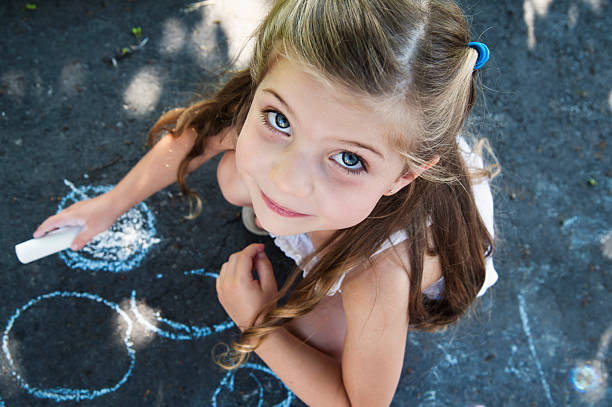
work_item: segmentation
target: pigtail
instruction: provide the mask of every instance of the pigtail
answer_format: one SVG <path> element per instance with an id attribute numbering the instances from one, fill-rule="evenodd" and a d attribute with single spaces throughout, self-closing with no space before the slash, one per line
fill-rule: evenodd
<path id="1" fill-rule="evenodd" d="M 249 70 L 242 70 L 235 73 L 212 98 L 199 101 L 189 107 L 174 109 L 162 115 L 148 133 L 148 144 L 153 145 L 161 134 L 165 132 L 169 133 L 174 137 L 179 137 L 187 128 L 193 128 L 197 135 L 192 148 L 182 160 L 177 171 L 177 181 L 180 191 L 189 198 L 191 211 L 188 218 L 196 218 L 201 211 L 201 200 L 195 191 L 187 187 L 186 183 L 187 169 L 191 161 L 205 152 L 207 138 L 218 134 L 223 130 L 229 127 L 233 127 L 239 132 L 245 120 L 253 97 L 254 87 Z"/>

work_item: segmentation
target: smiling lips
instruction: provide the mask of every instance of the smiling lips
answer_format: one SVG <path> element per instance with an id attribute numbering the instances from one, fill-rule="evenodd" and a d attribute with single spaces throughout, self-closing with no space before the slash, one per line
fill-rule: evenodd
<path id="1" fill-rule="evenodd" d="M 308 215 L 292 211 L 277 204 L 269 198 L 262 192 L 261 193 L 262 197 L 267 206 L 273 211 L 282 216 L 287 217 L 304 217 Z"/>

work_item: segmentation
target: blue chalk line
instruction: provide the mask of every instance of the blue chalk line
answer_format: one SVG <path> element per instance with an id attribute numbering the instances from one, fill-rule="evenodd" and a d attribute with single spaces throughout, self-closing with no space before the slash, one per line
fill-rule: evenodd
<path id="1" fill-rule="evenodd" d="M 134 289 L 131 294 L 130 303 L 130 309 L 137 321 L 148 330 L 168 339 L 175 340 L 193 340 L 200 339 L 215 333 L 219 333 L 231 328 L 236 325 L 230 320 L 210 326 L 199 326 L 191 325 L 191 326 L 162 317 L 159 313 L 155 313 L 155 317 L 157 321 L 179 332 L 175 333 L 162 329 L 148 321 L 138 310 L 136 302 L 136 292 Z M 186 271 L 183 273 L 186 275 L 201 275 L 215 279 L 218 277 L 218 273 L 207 272 L 203 269 L 196 269 L 198 270 Z"/>
<path id="2" fill-rule="evenodd" d="M 257 383 L 258 387 L 259 398 L 257 407 L 261 407 L 263 403 L 264 399 L 264 391 L 263 387 L 261 383 L 256 377 L 253 373 L 249 373 L 249 376 Z"/>
<path id="3" fill-rule="evenodd" d="M 536 366 L 545 395 L 551 407 L 555 405 L 554 401 L 553 401 L 549 385 L 547 381 L 540 361 L 538 357 L 529 325 L 529 319 L 526 310 L 525 300 L 522 294 L 518 294 L 519 309 L 519 313 L 525 335 L 527 336 L 529 348 L 534 362 Z"/>
<path id="4" fill-rule="evenodd" d="M 90 400 L 115 391 L 124 384 L 131 375 L 135 362 L 135 355 L 130 338 L 132 327 L 132 322 L 126 312 L 121 309 L 118 305 L 103 298 L 97 295 L 84 292 L 64 292 L 56 291 L 51 293 L 39 296 L 31 300 L 22 307 L 17 309 L 14 315 L 9 319 L 3 335 L 2 346 L 3 351 L 8 361 L 11 372 L 21 387 L 34 397 L 51 399 L 57 402 L 71 400 L 77 401 L 84 400 Z M 9 334 L 15 322 L 20 315 L 28 309 L 39 302 L 53 297 L 86 299 L 100 303 L 112 309 L 116 312 L 126 321 L 127 325 L 124 341 L 130 360 L 129 368 L 122 378 L 113 386 L 100 389 L 76 389 L 57 387 L 59 388 L 43 389 L 29 385 L 15 370 L 15 366 L 9 348 Z"/>
<path id="5" fill-rule="evenodd" d="M 208 272 L 207 273 L 203 267 L 202 269 L 198 269 L 184 272 L 184 275 L 188 276 L 195 275 L 201 275 L 217 279 L 219 275 L 216 273 Z"/>
<path id="6" fill-rule="evenodd" d="M 174 330 L 179 331 L 179 333 L 175 333 L 162 329 L 148 321 L 138 310 L 136 302 L 136 292 L 134 289 L 131 294 L 130 303 L 130 309 L 137 321 L 148 330 L 168 339 L 181 341 L 184 340 L 194 340 L 203 338 L 212 334 L 222 332 L 235 326 L 233 321 L 229 320 L 210 326 L 197 326 L 193 325 L 189 326 L 185 324 L 164 318 L 159 313 L 155 313 L 155 317 L 158 322 L 166 325 Z M 213 277 L 215 273 L 210 273 Z"/>
<path id="7" fill-rule="evenodd" d="M 161 240 L 156 237 L 155 220 L 152 212 L 144 202 L 140 202 L 117 220 L 110 230 L 99 235 L 81 250 L 76 252 L 70 250 L 62 251 L 59 255 L 68 267 L 94 271 L 125 272 L 138 267 L 152 246 Z M 72 190 L 60 202 L 58 206 L 58 212 L 75 202 L 106 193 L 112 189 L 113 185 L 93 186 L 82 186 L 78 188 L 65 179 L 64 183 Z M 113 227 L 123 227 L 127 231 L 113 232 Z M 91 257 L 86 256 L 87 252 Z"/>
<path id="8" fill-rule="evenodd" d="M 244 369 L 250 369 L 266 373 L 273 377 L 286 389 L 287 393 L 286 397 L 287 398 L 271 407 L 289 407 L 295 396 L 275 374 L 272 370 L 265 366 L 252 363 L 245 363 L 237 369 L 227 373 L 220 382 L 212 397 L 211 402 L 211 407 L 217 407 L 217 398 L 224 387 L 232 393 L 235 389 L 235 375 L 237 370 Z M 261 407 L 264 401 L 263 387 L 259 381 L 251 371 L 248 375 L 253 378 L 258 385 L 259 389 L 259 398 L 257 406 Z"/>

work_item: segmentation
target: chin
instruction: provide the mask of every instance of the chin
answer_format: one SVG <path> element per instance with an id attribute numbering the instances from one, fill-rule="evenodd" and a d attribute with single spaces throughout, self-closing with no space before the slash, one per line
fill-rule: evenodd
<path id="1" fill-rule="evenodd" d="M 288 236 L 300 234 L 309 232 L 311 230 L 306 230 L 298 228 L 293 228 L 282 226 L 277 225 L 268 227 L 265 223 L 261 223 L 264 229 L 274 236 Z"/>

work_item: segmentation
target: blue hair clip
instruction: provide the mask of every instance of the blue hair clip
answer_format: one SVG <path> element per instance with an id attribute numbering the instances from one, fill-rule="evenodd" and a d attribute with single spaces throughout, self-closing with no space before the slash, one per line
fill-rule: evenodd
<path id="1" fill-rule="evenodd" d="M 475 70 L 477 70 L 484 66 L 489 59 L 490 55 L 490 51 L 488 47 L 484 43 L 478 42 L 468 42 L 468 46 L 475 49 L 478 53 L 478 57 L 474 67 Z"/>

